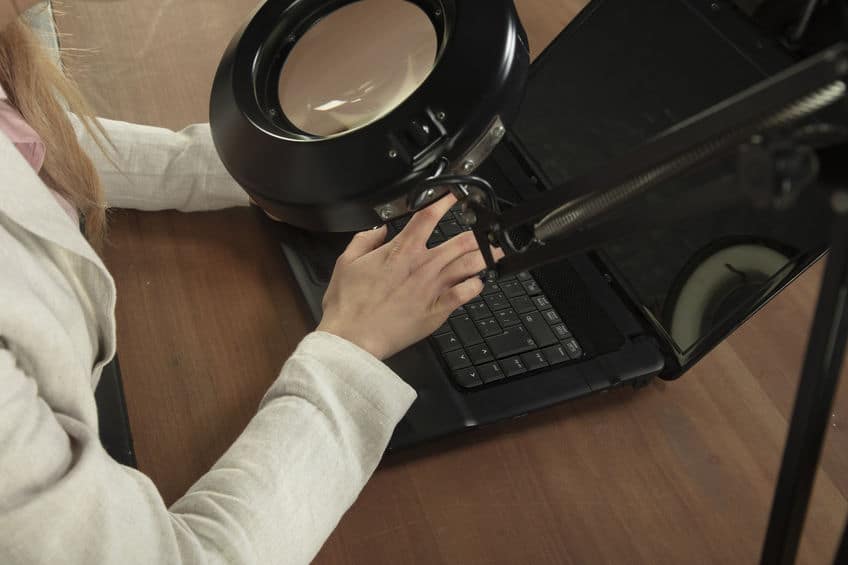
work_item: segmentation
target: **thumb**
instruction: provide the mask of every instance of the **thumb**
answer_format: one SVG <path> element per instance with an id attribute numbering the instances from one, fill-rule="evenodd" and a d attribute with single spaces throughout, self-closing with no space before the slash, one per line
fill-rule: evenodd
<path id="1" fill-rule="evenodd" d="M 387 233 L 387 227 L 384 225 L 379 228 L 367 231 L 357 233 L 347 247 L 344 253 L 345 258 L 350 261 L 354 261 L 380 247 L 385 241 Z"/>

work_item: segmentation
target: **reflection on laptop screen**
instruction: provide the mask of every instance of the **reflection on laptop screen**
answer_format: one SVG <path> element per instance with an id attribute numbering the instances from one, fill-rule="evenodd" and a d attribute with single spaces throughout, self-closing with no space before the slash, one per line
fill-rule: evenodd
<path id="1" fill-rule="evenodd" d="M 631 9 L 618 3 L 598 3 L 594 12 L 583 19 L 601 18 L 605 26 L 573 25 L 534 65 L 522 107 L 512 130 L 548 188 L 603 165 L 674 125 L 763 80 L 769 74 L 724 41 L 716 41 L 710 26 L 696 25 L 659 29 L 649 40 L 631 25 L 629 10 L 656 10 L 659 18 L 663 10 L 676 10 L 676 20 L 697 19 L 682 2 L 635 3 Z M 637 234 L 606 246 L 600 255 L 613 275 L 683 358 L 723 337 L 777 287 L 823 251 L 829 238 L 828 210 L 817 191 L 806 193 L 800 206 L 789 212 L 756 211 L 741 197 L 733 177 L 733 163 L 728 163 L 672 181 L 635 204 L 627 213 L 640 214 L 649 210 L 674 211 L 681 202 L 691 203 L 706 191 L 723 194 L 730 201 L 719 211 L 680 220 L 678 225 Z M 603 57 L 588 57 L 584 49 L 568 49 L 570 38 L 579 36 L 584 43 L 596 46 Z M 623 59 L 641 62 L 637 67 L 615 64 Z"/>
<path id="2" fill-rule="evenodd" d="M 602 250 L 605 261 L 639 304 L 669 336 L 679 353 L 686 355 L 703 342 L 707 345 L 721 338 L 762 303 L 789 277 L 793 276 L 824 250 L 829 239 L 829 213 L 824 196 L 814 189 L 803 195 L 798 205 L 789 211 L 755 210 L 744 197 L 720 209 L 676 221 L 670 226 L 634 234 L 630 237 L 612 242 Z M 671 211 L 682 203 L 723 191 L 731 202 L 741 191 L 731 174 L 706 180 L 706 172 L 677 179 L 626 211 L 637 215 L 654 208 Z"/>

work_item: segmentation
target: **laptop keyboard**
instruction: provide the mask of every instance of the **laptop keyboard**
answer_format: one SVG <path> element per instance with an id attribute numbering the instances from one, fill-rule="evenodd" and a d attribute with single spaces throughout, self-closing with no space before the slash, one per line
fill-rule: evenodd
<path id="1" fill-rule="evenodd" d="M 439 352 L 456 385 L 464 389 L 471 389 L 528 375 L 546 368 L 578 360 L 583 357 L 583 349 L 569 329 L 567 320 L 563 320 L 529 272 L 522 272 L 518 274 L 487 281 L 481 295 L 457 310 L 430 338 Z M 456 214 L 459 208 L 455 207 L 443 219 L 428 241 L 428 247 L 433 247 L 469 229 L 461 225 Z M 408 223 L 409 217 L 390 222 L 389 237 L 396 235 Z"/>

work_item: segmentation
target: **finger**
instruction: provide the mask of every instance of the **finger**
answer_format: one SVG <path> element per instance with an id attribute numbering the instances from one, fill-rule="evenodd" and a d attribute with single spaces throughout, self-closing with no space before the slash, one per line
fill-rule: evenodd
<path id="1" fill-rule="evenodd" d="M 439 222 L 456 202 L 456 198 L 451 194 L 448 195 L 415 214 L 399 236 L 407 244 L 424 246 Z"/>
<path id="2" fill-rule="evenodd" d="M 439 275 L 438 288 L 444 289 L 452 287 L 474 276 L 476 276 L 486 269 L 486 263 L 482 254 L 478 249 L 465 254 L 458 257 L 446 266 Z"/>
<path id="3" fill-rule="evenodd" d="M 440 316 L 449 316 L 451 312 L 462 306 L 480 294 L 483 290 L 484 284 L 479 278 L 475 276 L 449 288 L 440 295 L 435 304 L 435 309 Z"/>
<path id="4" fill-rule="evenodd" d="M 480 251 L 477 240 L 472 232 L 466 232 L 457 236 L 429 251 L 429 256 L 427 260 L 432 267 L 433 272 L 437 273 L 443 270 L 454 261 L 465 254 L 475 251 Z M 501 249 L 490 246 L 493 257 L 496 262 L 503 258 L 504 253 Z"/>
<path id="5" fill-rule="evenodd" d="M 438 274 L 439 280 L 439 288 L 449 288 L 473 276 L 477 276 L 486 271 L 488 266 L 482 253 L 481 253 L 478 248 L 455 259 L 450 263 Z M 498 248 L 490 247 L 493 257 L 496 262 L 503 258 L 504 252 Z"/>
<path id="6" fill-rule="evenodd" d="M 352 262 L 380 247 L 385 241 L 387 233 L 387 227 L 384 225 L 377 229 L 357 233 L 347 247 L 341 257 L 342 260 Z"/>
<path id="7" fill-rule="evenodd" d="M 461 256 L 465 254 L 479 249 L 477 241 L 473 232 L 465 232 L 456 236 L 428 251 L 427 261 L 435 273 L 442 271 L 446 266 Z"/>

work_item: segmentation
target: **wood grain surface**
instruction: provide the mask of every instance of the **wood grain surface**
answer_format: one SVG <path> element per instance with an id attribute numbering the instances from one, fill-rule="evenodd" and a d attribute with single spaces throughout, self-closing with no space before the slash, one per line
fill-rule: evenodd
<path id="1" fill-rule="evenodd" d="M 317 563 L 754 563 L 759 554 L 821 272 L 819 264 L 676 383 L 654 383 L 641 391 L 624 390 L 563 405 L 521 419 L 389 456 L 321 552 Z M 118 284 L 118 338 L 128 404 L 140 467 L 155 483 L 168 503 L 179 497 L 237 437 L 288 355 L 309 329 L 307 313 L 271 234 L 251 210 L 196 214 L 116 212 L 112 216 L 111 244 L 105 256 Z M 60 22 L 67 63 L 102 116 L 177 128 L 206 118 L 211 80 L 220 55 L 233 32 L 252 11 L 255 0 L 159 0 L 99 2 L 67 0 Z M 830 563 L 848 508 L 848 446 L 844 432 L 848 387 L 841 387 L 802 544 L 801 563 Z M 582 0 L 517 0 L 536 56 L 586 3 Z"/>

